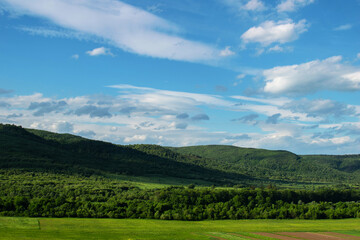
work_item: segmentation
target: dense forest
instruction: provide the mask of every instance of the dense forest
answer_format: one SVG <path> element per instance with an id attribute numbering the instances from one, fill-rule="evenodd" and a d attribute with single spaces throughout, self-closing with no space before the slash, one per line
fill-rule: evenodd
<path id="1" fill-rule="evenodd" d="M 335 156 L 317 155 L 301 156 L 285 151 L 275 151 L 224 146 L 200 146 L 176 148 L 153 145 L 131 145 L 125 146 L 91 140 L 68 134 L 58 134 L 39 130 L 27 129 L 17 126 L 0 124 L 0 216 L 58 217 L 127 218 L 141 218 L 182 220 L 274 218 L 279 219 L 323 219 L 360 217 L 360 155 Z M 157 185 L 150 185 L 157 179 Z M 142 186 L 139 181 L 147 184 Z"/>
<path id="2" fill-rule="evenodd" d="M 44 173 L 29 173 L 18 171 L 2 171 L 0 191 L 0 215 L 7 216 L 54 217 L 118 218 L 142 218 L 172 220 L 238 219 L 331 219 L 360 217 L 360 190 L 341 189 L 295 190 L 279 190 L 271 186 L 264 188 L 219 189 L 215 187 L 203 188 L 197 188 L 193 185 L 182 187 L 170 187 L 159 189 L 140 189 L 129 184 L 122 184 L 117 181 L 95 176 L 88 177 L 80 176 L 72 176 Z"/>

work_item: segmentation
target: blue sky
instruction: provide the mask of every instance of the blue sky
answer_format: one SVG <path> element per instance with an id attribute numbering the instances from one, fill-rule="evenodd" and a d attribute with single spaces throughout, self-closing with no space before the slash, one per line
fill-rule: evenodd
<path id="1" fill-rule="evenodd" d="M 183 0 L 123 0 L 0 0 L 0 122 L 20 125 L 27 127 L 77 135 L 122 144 L 148 143 L 172 146 L 181 146 L 207 144 L 225 144 L 246 147 L 289 150 L 299 154 L 332 154 L 359 153 L 360 135 L 360 0 L 354 0 L 211 0 L 205 1 Z"/>

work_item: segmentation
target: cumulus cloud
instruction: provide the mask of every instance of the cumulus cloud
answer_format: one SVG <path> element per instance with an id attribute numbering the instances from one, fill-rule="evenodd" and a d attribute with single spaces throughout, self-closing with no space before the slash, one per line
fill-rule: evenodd
<path id="1" fill-rule="evenodd" d="M 134 142 L 142 142 L 146 140 L 147 138 L 147 136 L 145 135 L 135 135 L 131 137 L 126 137 L 124 140 L 125 143 Z"/>
<path id="2" fill-rule="evenodd" d="M 341 25 L 333 29 L 336 31 L 342 31 L 349 30 L 353 27 L 352 26 L 351 24 L 344 24 L 346 25 Z"/>
<path id="3" fill-rule="evenodd" d="M 178 119 L 185 119 L 189 118 L 189 115 L 186 113 L 181 113 L 183 114 L 179 114 L 175 117 Z"/>
<path id="4" fill-rule="evenodd" d="M 267 46 L 273 43 L 281 43 L 281 44 L 293 41 L 298 39 L 299 35 L 307 31 L 308 25 L 304 19 L 299 21 L 297 24 L 290 19 L 276 22 L 272 21 L 266 21 L 260 24 L 259 26 L 248 29 L 241 37 L 242 40 L 245 44 L 254 42 L 255 43 L 259 43 L 263 46 Z"/>
<path id="5" fill-rule="evenodd" d="M 31 110 L 37 110 L 32 114 L 35 116 L 44 116 L 44 114 L 60 110 L 64 108 L 67 104 L 65 101 L 53 101 L 49 102 L 31 102 L 31 103 L 28 109 Z"/>
<path id="6" fill-rule="evenodd" d="M 176 129 L 186 129 L 188 125 L 187 123 L 178 123 L 175 125 Z"/>
<path id="7" fill-rule="evenodd" d="M 110 117 L 113 115 L 109 112 L 109 108 L 99 107 L 91 105 L 86 105 L 75 110 L 75 114 L 79 116 L 87 114 L 89 114 L 91 118 L 96 117 L 101 117 L 99 118 L 106 117 Z"/>
<path id="8" fill-rule="evenodd" d="M 220 56 L 225 57 L 235 55 L 235 52 L 234 52 L 230 50 L 230 46 L 227 46 L 226 48 L 220 51 Z"/>
<path id="9" fill-rule="evenodd" d="M 278 119 L 282 116 L 280 115 L 282 114 L 278 113 L 276 114 L 275 114 L 269 117 L 268 118 L 266 121 L 266 123 L 271 124 L 276 124 L 278 123 Z"/>
<path id="10" fill-rule="evenodd" d="M 212 46 L 199 42 L 193 41 L 177 36 L 178 28 L 177 26 L 151 13 L 122 2 L 114 0 L 77 0 L 73 1 L 65 0 L 3 0 L 7 9 L 21 14 L 39 17 L 50 21 L 60 27 L 106 40 L 111 44 L 125 51 L 132 52 L 137 54 L 161 58 L 196 62 L 216 59 L 219 55 L 219 50 Z"/>
<path id="11" fill-rule="evenodd" d="M 265 78 L 265 83 L 264 92 L 272 94 L 305 94 L 310 92 L 314 92 L 322 90 L 351 91 L 356 91 L 360 90 L 360 69 L 343 63 L 341 63 L 343 57 L 339 56 L 335 56 L 322 60 L 316 60 L 302 64 L 276 67 L 271 69 L 265 70 L 263 74 Z"/>
<path id="12" fill-rule="evenodd" d="M 250 114 L 249 114 L 237 119 L 234 119 L 231 121 L 235 121 L 240 122 L 246 124 L 251 124 L 256 125 L 257 123 L 256 119 L 260 116 L 259 115 L 254 113 Z"/>
<path id="13" fill-rule="evenodd" d="M 51 125 L 50 129 L 53 131 L 60 133 L 72 133 L 73 129 L 74 129 L 73 124 L 70 123 L 66 121 L 58 121 L 60 122 L 56 122 Z"/>
<path id="14" fill-rule="evenodd" d="M 210 120 L 209 116 L 205 114 L 196 114 L 198 115 L 194 115 L 191 119 L 196 121 L 203 120 Z"/>
<path id="15" fill-rule="evenodd" d="M 280 12 L 290 12 L 295 11 L 301 7 L 303 7 L 310 4 L 314 3 L 315 0 L 283 0 L 277 7 L 277 11 Z"/>
<path id="16" fill-rule="evenodd" d="M 285 50 L 283 48 L 278 45 L 277 45 L 273 47 L 268 50 L 270 52 L 282 52 Z"/>
<path id="17" fill-rule="evenodd" d="M 103 47 L 98 47 L 100 48 L 96 48 L 92 50 L 85 52 L 90 56 L 95 56 L 104 55 L 108 55 L 113 56 L 112 51 L 111 53 L 110 49 Z"/>

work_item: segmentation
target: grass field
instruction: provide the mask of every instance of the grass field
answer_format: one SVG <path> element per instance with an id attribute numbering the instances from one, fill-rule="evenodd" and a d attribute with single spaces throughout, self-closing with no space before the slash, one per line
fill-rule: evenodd
<path id="1" fill-rule="evenodd" d="M 50 240 L 55 239 L 111 239 L 138 240 L 142 239 L 155 240 L 197 239 L 201 240 L 220 239 L 236 240 L 247 239 L 228 233 L 237 233 L 243 236 L 255 237 L 254 232 L 323 232 L 328 231 L 345 233 L 355 236 L 360 236 L 360 219 L 328 220 L 247 220 L 201 221 L 196 222 L 180 221 L 143 220 L 137 219 L 91 219 L 57 218 L 22 218 L 0 217 L 0 239 L 46 239 Z M 267 237 L 261 237 L 257 236 L 257 239 L 274 239 Z"/>

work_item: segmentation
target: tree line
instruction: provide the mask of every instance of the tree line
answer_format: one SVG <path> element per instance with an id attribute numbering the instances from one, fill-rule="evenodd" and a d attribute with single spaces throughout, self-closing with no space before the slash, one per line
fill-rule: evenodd
<path id="1" fill-rule="evenodd" d="M 39 176 L 35 173 L 26 173 L 15 177 L 10 177 L 5 174 L 1 175 L 0 196 L 0 216 L 54 217 L 119 218 L 133 218 L 175 220 L 236 219 L 327 219 L 356 218 L 360 217 L 360 190 L 352 189 L 287 190 L 279 190 L 274 187 L 264 188 L 219 189 L 215 187 L 197 188 L 192 185 L 185 187 L 170 187 L 158 189 L 141 189 L 130 184 L 125 184 L 118 181 L 93 176 L 93 177 L 50 175 L 43 174 Z"/>

